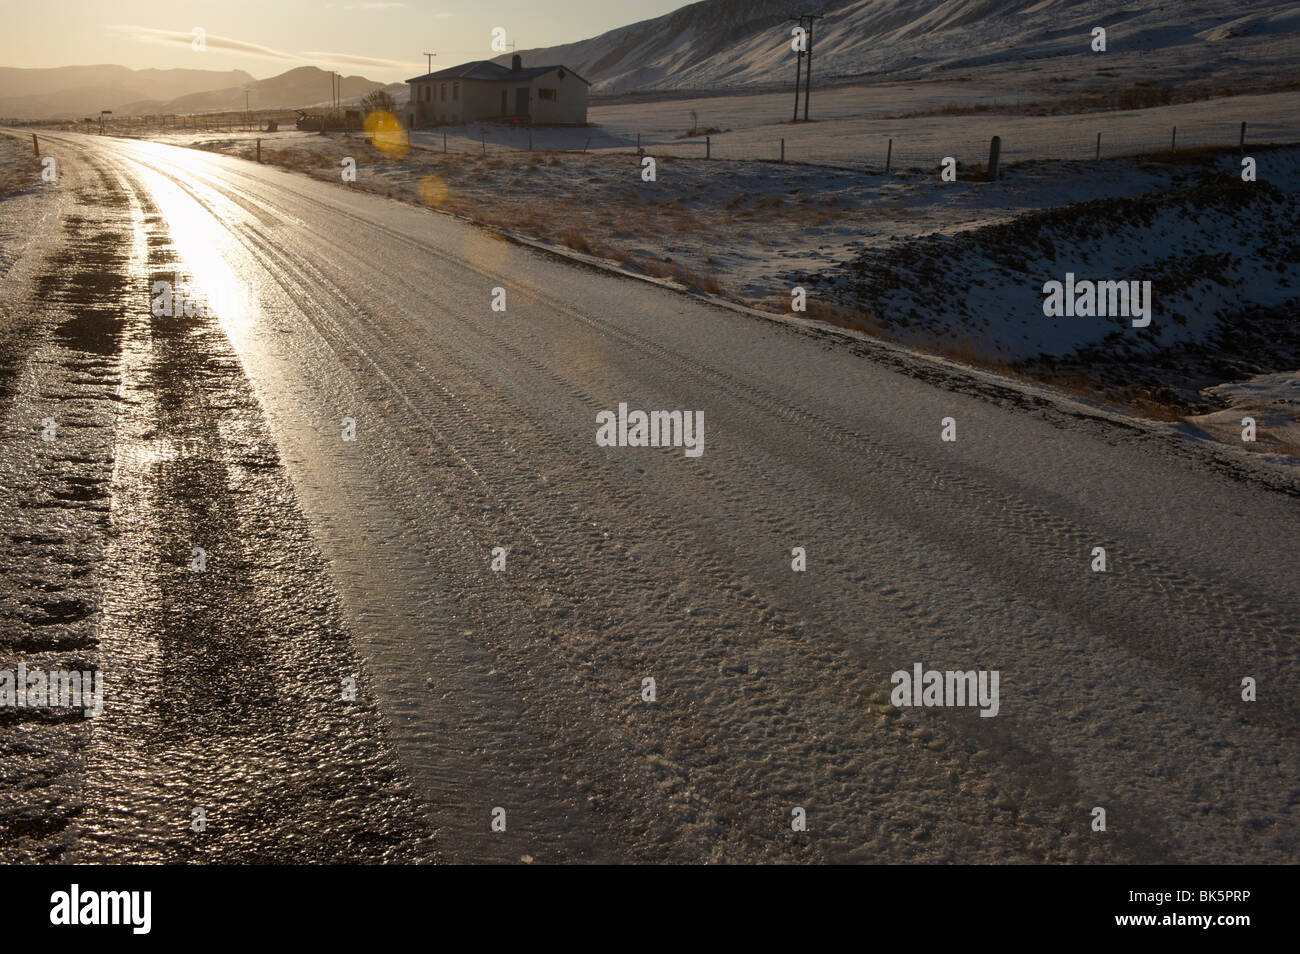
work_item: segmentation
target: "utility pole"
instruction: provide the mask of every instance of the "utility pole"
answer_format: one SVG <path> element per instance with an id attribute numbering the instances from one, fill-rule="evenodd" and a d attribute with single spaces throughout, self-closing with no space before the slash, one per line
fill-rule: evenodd
<path id="1" fill-rule="evenodd" d="M 806 72 L 804 92 L 804 122 L 809 121 L 809 97 L 811 84 L 813 51 L 813 28 L 815 20 L 825 18 L 821 15 L 813 15 L 808 15 L 807 40 L 808 67 Z"/>
<path id="2" fill-rule="evenodd" d="M 799 97 L 801 80 L 802 62 L 804 54 L 803 48 L 796 49 L 796 82 L 794 100 L 794 109 L 792 122 L 798 122 L 798 117 Z M 801 15 L 797 18 L 789 18 L 788 22 L 793 22 L 797 20 L 802 28 L 803 16 Z"/>
<path id="3" fill-rule="evenodd" d="M 800 83 L 803 59 L 806 53 L 808 60 L 807 75 L 803 76 L 804 96 L 804 122 L 808 121 L 809 103 L 812 69 L 812 49 L 813 27 L 816 20 L 824 19 L 824 15 L 808 14 L 801 14 L 788 18 L 788 22 L 797 22 L 803 31 L 802 43 L 797 51 L 795 100 L 792 121 L 798 123 Z"/>
<path id="4" fill-rule="evenodd" d="M 431 62 L 432 57 L 436 55 L 436 53 L 426 52 L 422 55 L 426 55 L 427 61 L 427 73 L 432 73 Z"/>

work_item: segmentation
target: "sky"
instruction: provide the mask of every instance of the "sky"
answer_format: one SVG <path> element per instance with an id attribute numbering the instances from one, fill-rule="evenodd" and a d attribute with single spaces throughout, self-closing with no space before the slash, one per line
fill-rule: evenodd
<path id="1" fill-rule="evenodd" d="M 434 70 L 499 55 L 491 46 L 493 28 L 504 28 L 506 41 L 521 50 L 577 41 L 685 6 L 685 0 L 482 0 L 462 4 L 449 0 L 410 0 L 406 2 L 307 2 L 303 0 L 112 0 L 37 0 L 6 5 L 5 29 L 0 30 L 0 66 L 27 67 L 114 64 L 135 68 L 243 69 L 260 80 L 306 64 L 395 83 L 426 71 L 426 52 L 435 52 Z M 196 29 L 202 31 L 203 49 L 196 49 Z"/>

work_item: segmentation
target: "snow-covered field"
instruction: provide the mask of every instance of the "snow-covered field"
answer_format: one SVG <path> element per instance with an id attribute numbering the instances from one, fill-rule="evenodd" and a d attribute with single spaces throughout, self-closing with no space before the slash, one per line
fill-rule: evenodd
<path id="1" fill-rule="evenodd" d="M 1254 418 L 1258 433 L 1257 440 L 1265 450 L 1300 457 L 1300 370 L 1282 373 L 1259 375 L 1246 380 L 1219 385 L 1208 389 L 1208 394 L 1228 404 L 1226 408 L 1207 414 L 1188 418 L 1190 423 L 1218 439 L 1234 444 L 1241 441 L 1244 417 Z"/>
<path id="2" fill-rule="evenodd" d="M 858 307 L 866 306 L 878 321 L 906 339 L 914 334 L 918 343 L 976 335 L 975 352 L 1016 361 L 1040 356 L 1066 356 L 1103 343 L 1109 352 L 1127 355 L 1150 354 L 1204 339 L 1220 324 L 1248 308 L 1274 308 L 1300 297 L 1300 246 L 1294 224 L 1300 219 L 1300 149 L 1260 151 L 1255 157 L 1260 182 L 1242 183 L 1237 156 L 1219 157 L 1180 168 L 1182 177 L 1195 170 L 1197 184 L 1151 195 L 1152 170 L 1138 162 L 1113 163 L 1101 174 L 1120 181 L 1132 171 L 1147 183 L 1124 196 L 1112 187 L 1088 202 L 1044 202 L 1034 211 L 997 225 L 942 230 L 886 249 L 869 249 L 843 268 L 804 278 Z M 1128 317 L 1044 317 L 1044 282 L 1067 280 L 1067 273 L 1084 280 L 1141 280 L 1153 282 L 1154 317 L 1148 328 L 1133 328 Z"/>
<path id="3" fill-rule="evenodd" d="M 1079 113 L 1071 111 L 1070 100 L 1049 92 L 1039 95 L 1012 85 L 920 81 L 814 90 L 810 123 L 791 124 L 792 97 L 785 93 L 739 94 L 593 106 L 588 113 L 592 126 L 579 128 L 540 128 L 492 123 L 457 125 L 413 132 L 414 147 L 470 154 L 535 150 L 635 153 L 638 144 L 653 156 L 705 158 L 705 135 L 685 136 L 694 121 L 699 129 L 717 129 L 707 137 L 713 159 L 777 161 L 784 139 L 786 160 L 865 170 L 883 170 L 892 139 L 892 168 L 934 167 L 947 155 L 969 165 L 986 161 L 992 135 L 1001 136 L 1004 163 L 1042 159 L 1089 159 L 1095 157 L 1100 133 L 1102 158 L 1156 152 L 1175 144 L 1179 149 L 1236 146 L 1243 122 L 1248 123 L 1247 142 L 1256 144 L 1300 141 L 1300 91 L 1245 94 L 1146 108 Z M 290 141 L 310 135 L 290 130 L 274 133 L 190 133 L 158 128 L 148 132 L 149 138 L 183 145 L 218 138 Z M 1026 115 L 1025 105 L 1041 102 L 1056 115 Z"/>
<path id="4" fill-rule="evenodd" d="M 948 100 L 949 88 L 940 86 L 939 99 L 927 98 L 934 90 L 889 88 L 879 100 L 876 87 L 860 87 L 815 94 L 813 114 L 823 121 L 789 124 L 789 98 L 780 94 L 602 107 L 591 112 L 602 132 L 634 145 L 639 130 L 644 145 L 660 154 L 703 157 L 704 138 L 677 139 L 690 125 L 689 109 L 696 109 L 701 126 L 724 130 L 710 138 L 714 158 L 778 159 L 784 137 L 787 160 L 883 169 L 889 141 L 893 138 L 893 166 L 933 167 L 946 155 L 968 164 L 986 161 L 992 136 L 1001 136 L 1003 161 L 1095 158 L 1098 133 L 1102 138 L 1102 157 L 1146 153 L 1168 148 L 1177 126 L 1177 148 L 1234 146 L 1239 142 L 1241 122 L 1248 122 L 1248 143 L 1289 142 L 1300 139 L 1300 92 L 1254 94 L 1137 110 L 1043 116 L 990 112 L 886 118 Z M 967 98 L 951 97 L 957 106 L 980 100 L 979 87 L 972 86 Z M 1008 99 L 985 90 L 986 101 L 1008 104 Z"/>

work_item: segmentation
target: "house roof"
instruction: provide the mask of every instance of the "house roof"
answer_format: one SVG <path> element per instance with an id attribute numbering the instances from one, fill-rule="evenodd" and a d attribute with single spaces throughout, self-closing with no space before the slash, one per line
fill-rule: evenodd
<path id="1" fill-rule="evenodd" d="M 561 69 L 588 85 L 591 84 L 569 68 L 559 64 L 553 65 L 527 68 L 516 71 L 507 68 L 491 61 L 474 61 L 461 65 L 411 78 L 406 82 L 415 82 L 454 79 L 475 80 L 489 82 L 514 82 L 530 80 L 539 76 Z"/>

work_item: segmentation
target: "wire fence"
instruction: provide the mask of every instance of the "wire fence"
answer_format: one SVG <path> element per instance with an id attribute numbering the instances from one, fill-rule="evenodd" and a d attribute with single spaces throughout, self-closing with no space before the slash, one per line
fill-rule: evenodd
<path id="1" fill-rule="evenodd" d="M 297 110 L 234 111 L 213 114 L 118 117 L 110 114 L 103 117 L 86 117 L 77 121 L 45 122 L 23 122 L 13 121 L 10 125 L 21 125 L 26 128 L 84 132 L 104 135 L 145 137 L 178 133 L 250 133 L 267 130 L 273 123 L 278 130 L 293 129 L 298 118 Z"/>
<path id="2" fill-rule="evenodd" d="M 764 145 L 747 136 L 739 142 L 724 136 L 645 144 L 641 148 L 647 155 L 682 158 L 733 161 L 783 161 L 881 173 L 887 171 L 937 169 L 949 156 L 957 161 L 959 169 L 988 166 L 993 136 L 955 138 L 932 135 L 918 136 L 847 136 L 835 142 L 776 139 Z M 1252 140 L 1249 126 L 1241 123 L 1201 122 L 1185 126 L 1089 132 L 1078 131 L 1069 135 L 1043 135 L 1032 130 L 1015 130 L 998 134 L 996 122 L 988 124 L 1000 140 L 1000 167 L 1035 161 L 1093 161 L 1121 157 L 1136 157 L 1216 149 L 1243 149 L 1255 145 L 1300 142 L 1300 129 L 1278 133 L 1273 129 L 1265 142 Z M 1079 130 L 1086 129 L 1086 123 L 1078 122 Z M 1018 139 L 1016 131 L 1028 134 Z"/>
<path id="3" fill-rule="evenodd" d="M 888 135 L 880 128 L 854 128 L 853 121 L 791 125 L 788 131 L 768 126 L 718 134 L 683 137 L 652 137 L 595 127 L 560 129 L 488 122 L 412 133 L 412 148 L 460 155 L 507 156 L 530 152 L 637 155 L 694 160 L 788 162 L 875 173 L 936 169 L 949 157 L 957 160 L 959 171 L 987 167 L 993 135 L 1000 137 L 1000 168 L 1033 161 L 1087 161 L 1300 142 L 1300 130 L 1281 124 L 1195 120 L 1170 127 L 1087 114 L 1067 117 L 982 117 L 929 118 L 909 130 L 907 122 L 892 123 Z M 279 131 L 295 130 L 296 113 L 288 111 L 106 119 L 102 126 L 106 135 L 147 136 L 192 133 L 253 137 L 274 122 Z M 98 133 L 98 120 L 56 126 Z"/>
<path id="4" fill-rule="evenodd" d="M 872 135 L 848 130 L 842 135 L 772 137 L 770 127 L 736 133 L 676 139 L 626 136 L 612 143 L 599 129 L 585 137 L 570 129 L 559 143 L 552 130 L 502 127 L 486 124 L 476 130 L 464 127 L 415 133 L 416 148 L 462 155 L 498 156 L 530 152 L 593 153 L 736 162 L 790 162 L 877 173 L 905 170 L 934 170 L 948 157 L 956 159 L 960 170 L 987 166 L 993 134 L 1000 137 L 1000 167 L 1035 161 L 1091 161 L 1218 149 L 1240 149 L 1261 145 L 1300 142 L 1300 130 L 1270 125 L 1255 139 L 1249 125 L 1241 122 L 1199 121 L 1167 127 L 1129 123 L 1107 129 L 1103 122 L 1092 132 L 1084 118 L 1072 117 L 1071 132 L 1064 133 L 1060 122 L 1053 128 L 1037 128 L 1019 117 L 1002 133 L 997 122 L 983 122 L 991 134 L 953 136 L 935 128 L 917 135 Z"/>

